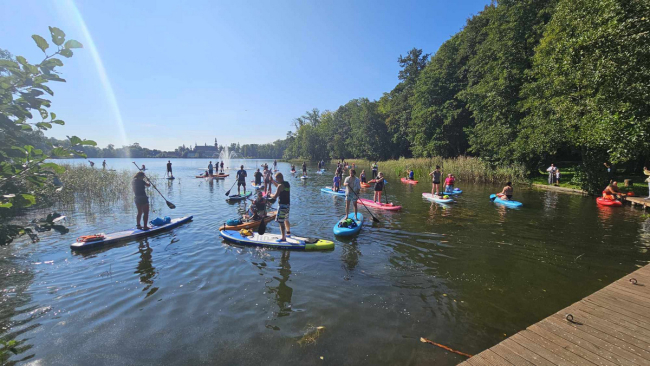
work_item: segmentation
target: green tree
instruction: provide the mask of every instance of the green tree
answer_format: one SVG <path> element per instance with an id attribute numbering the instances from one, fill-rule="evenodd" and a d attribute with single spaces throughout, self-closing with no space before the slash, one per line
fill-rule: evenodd
<path id="1" fill-rule="evenodd" d="M 63 66 L 63 61 L 56 56 L 73 57 L 73 49 L 82 47 L 81 43 L 74 40 L 66 40 L 64 32 L 54 26 L 49 28 L 54 51 L 49 54 L 50 45 L 42 36 L 32 35 L 33 39 L 44 54 L 44 58 L 39 64 L 30 64 L 24 56 L 16 56 L 14 60 L 9 53 L 4 52 L 0 62 L 0 153 L 0 244 L 10 243 L 15 237 L 27 233 L 34 240 L 38 239 L 31 228 L 12 223 L 12 219 L 24 209 L 31 206 L 48 204 L 46 198 L 55 188 L 52 183 L 54 176 L 61 173 L 65 168 L 45 161 L 51 157 L 85 156 L 81 149 L 84 145 L 95 146 L 95 142 L 74 136 L 68 138 L 68 146 L 48 146 L 51 155 L 39 148 L 34 147 L 34 132 L 50 130 L 54 125 L 64 125 L 64 121 L 57 118 L 56 114 L 50 111 L 51 102 L 43 96 L 55 94 L 48 85 L 49 82 L 65 82 L 57 71 L 57 67 Z M 53 226 L 53 217 L 51 215 L 43 224 L 49 227 Z"/>

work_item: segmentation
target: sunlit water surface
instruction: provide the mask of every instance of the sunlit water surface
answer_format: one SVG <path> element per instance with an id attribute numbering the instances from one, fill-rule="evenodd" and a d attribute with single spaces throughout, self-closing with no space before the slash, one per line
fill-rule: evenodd
<path id="1" fill-rule="evenodd" d="M 173 160 L 176 181 L 157 180 L 158 187 L 178 208 L 170 211 L 160 198 L 154 198 L 152 217 L 194 215 L 193 222 L 160 235 L 82 254 L 71 253 L 69 246 L 80 235 L 132 228 L 135 214 L 132 202 L 88 210 L 63 209 L 70 229 L 69 234 L 45 233 L 36 245 L 22 241 L 1 249 L 0 266 L 3 292 L 0 319 L 5 338 L 19 340 L 18 353 L 10 361 L 37 361 L 47 364 L 254 364 L 287 365 L 421 364 L 454 365 L 465 358 L 420 341 L 421 336 L 473 355 L 649 262 L 650 222 L 638 208 L 599 208 L 593 198 L 547 192 L 516 189 L 516 198 L 524 203 L 523 209 L 507 209 L 489 202 L 488 195 L 501 187 L 458 184 L 464 191 L 456 203 L 444 206 L 423 200 L 420 193 L 430 190 L 430 184 L 406 185 L 392 179 L 386 187 L 390 200 L 405 206 L 401 212 L 373 212 L 382 223 L 373 225 L 368 218 L 358 238 L 336 239 L 331 228 L 344 212 L 344 199 L 320 193 L 320 188 L 330 183 L 331 175 L 314 175 L 315 166 L 310 166 L 312 179 L 303 182 L 290 175 L 287 162 L 278 165 L 292 183 L 291 214 L 292 233 L 335 240 L 336 249 L 326 252 L 291 252 L 235 246 L 222 241 L 216 228 L 243 208 L 243 204 L 227 204 L 224 193 L 233 185 L 235 171 L 225 180 L 194 179 L 207 165 L 208 159 Z M 156 175 L 163 177 L 166 159 L 140 159 Z M 109 168 L 135 170 L 129 159 L 108 159 Z M 246 160 L 230 164 L 257 167 L 262 161 Z M 268 230 L 280 232 L 275 222 Z M 362 194 L 370 198 L 370 188 Z"/>

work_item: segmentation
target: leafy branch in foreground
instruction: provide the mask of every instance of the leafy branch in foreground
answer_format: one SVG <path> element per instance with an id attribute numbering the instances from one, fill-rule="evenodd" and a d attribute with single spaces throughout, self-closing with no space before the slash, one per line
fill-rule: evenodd
<path id="1" fill-rule="evenodd" d="M 30 64 L 24 56 L 13 57 L 9 52 L 0 49 L 0 57 L 0 245 L 10 243 L 15 237 L 28 233 L 33 241 L 38 239 L 31 228 L 20 225 L 10 224 L 11 219 L 27 207 L 44 206 L 49 201 L 45 198 L 56 190 L 56 176 L 66 169 L 46 160 L 54 156 L 60 157 L 71 156 L 86 157 L 82 150 L 83 145 L 96 146 L 95 141 L 84 140 L 76 136 L 68 137 L 71 146 L 47 146 L 52 149 L 50 155 L 33 146 L 34 132 L 38 130 L 44 131 L 66 123 L 49 110 L 51 103 L 46 94 L 55 95 L 47 83 L 52 82 L 66 82 L 55 68 L 64 66 L 59 56 L 69 58 L 73 56 L 73 49 L 82 48 L 82 44 L 75 40 L 65 40 L 65 32 L 55 27 L 49 27 L 54 51 L 48 54 L 51 45 L 42 37 L 38 35 L 31 36 L 44 55 L 44 59 L 38 64 Z"/>

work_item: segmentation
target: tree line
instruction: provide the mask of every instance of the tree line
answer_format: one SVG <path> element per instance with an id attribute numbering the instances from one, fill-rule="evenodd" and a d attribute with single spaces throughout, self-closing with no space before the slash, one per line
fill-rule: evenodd
<path id="1" fill-rule="evenodd" d="M 643 164 L 650 151 L 650 2 L 633 0 L 501 0 L 485 7 L 480 13 L 468 19 L 464 28 L 444 43 L 432 57 L 416 47 L 400 58 L 399 83 L 378 100 L 354 99 L 334 111 L 311 110 L 294 121 L 295 131 L 289 133 L 284 158 L 301 158 L 313 160 L 348 157 L 383 160 L 405 157 L 442 157 L 473 156 L 500 165 L 522 163 L 532 171 L 554 160 L 580 160 L 577 175 L 585 189 L 602 189 L 605 162 L 619 164 L 632 163 Z"/>

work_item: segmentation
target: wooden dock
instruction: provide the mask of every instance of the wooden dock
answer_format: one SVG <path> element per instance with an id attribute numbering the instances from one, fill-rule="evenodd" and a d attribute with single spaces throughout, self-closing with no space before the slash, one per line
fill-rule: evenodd
<path id="1" fill-rule="evenodd" d="M 644 211 L 646 207 L 650 207 L 650 199 L 647 199 L 639 197 L 628 197 L 627 196 L 626 201 L 631 203 L 634 206 L 639 205 L 643 206 Z"/>
<path id="2" fill-rule="evenodd" d="M 532 187 L 537 189 L 553 191 L 565 193 L 577 194 L 582 195 L 588 195 L 588 192 L 582 190 L 570 188 L 551 185 L 533 183 Z"/>
<path id="3" fill-rule="evenodd" d="M 468 359 L 461 365 L 650 365 L 650 264 L 589 296 L 516 334 L 496 345 Z"/>

